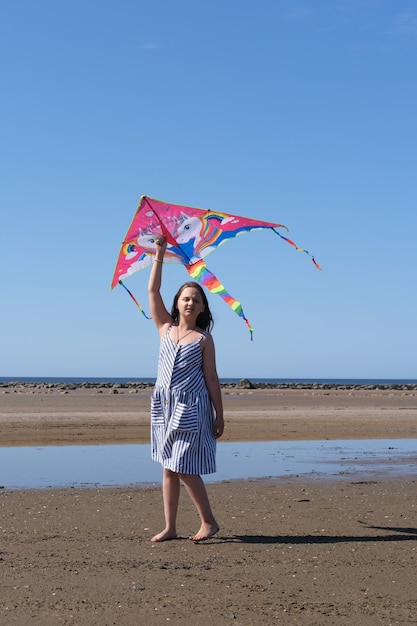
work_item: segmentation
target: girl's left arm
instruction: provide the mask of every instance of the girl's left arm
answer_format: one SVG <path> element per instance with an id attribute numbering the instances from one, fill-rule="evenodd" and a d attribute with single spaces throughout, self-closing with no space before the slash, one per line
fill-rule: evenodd
<path id="1" fill-rule="evenodd" d="M 203 371 L 206 384 L 209 392 L 210 398 L 215 410 L 214 433 L 215 437 L 218 438 L 222 436 L 224 429 L 223 404 L 222 400 L 220 384 L 217 372 L 216 366 L 214 342 L 210 334 L 206 334 L 202 342 L 203 353 Z"/>
<path id="2" fill-rule="evenodd" d="M 162 280 L 162 271 L 164 256 L 167 246 L 166 240 L 161 236 L 155 245 L 155 255 L 149 277 L 148 290 L 149 305 L 152 318 L 162 337 L 165 333 L 169 324 L 172 323 L 172 319 L 164 304 L 160 291 Z"/>

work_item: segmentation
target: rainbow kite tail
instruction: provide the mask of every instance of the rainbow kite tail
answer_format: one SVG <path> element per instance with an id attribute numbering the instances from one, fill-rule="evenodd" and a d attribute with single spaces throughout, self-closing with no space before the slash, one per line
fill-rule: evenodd
<path id="1" fill-rule="evenodd" d="M 311 254 L 306 250 L 297 246 L 292 240 L 282 235 L 273 227 L 272 228 L 272 229 L 280 238 L 284 240 L 291 245 L 298 251 L 306 253 L 307 255 L 311 257 L 312 261 L 317 269 L 320 270 L 322 269 L 316 261 L 313 255 Z"/>
<path id="2" fill-rule="evenodd" d="M 244 320 L 250 332 L 251 340 L 253 340 L 253 328 L 244 314 L 241 303 L 234 298 L 228 293 L 223 285 L 217 278 L 207 267 L 203 260 L 199 259 L 198 261 L 190 265 L 185 265 L 186 268 L 191 277 L 212 292 L 219 295 L 233 310 L 237 314 Z"/>
<path id="3" fill-rule="evenodd" d="M 123 280 L 119 280 L 118 282 L 128 293 L 139 309 L 146 319 L 152 319 L 151 317 L 147 316 L 145 312 L 140 304 L 133 295 L 130 290 L 126 287 L 122 281 Z"/>

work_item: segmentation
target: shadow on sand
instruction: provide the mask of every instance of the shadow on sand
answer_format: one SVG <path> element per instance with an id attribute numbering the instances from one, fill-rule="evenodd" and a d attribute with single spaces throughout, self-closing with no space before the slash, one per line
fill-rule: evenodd
<path id="1" fill-rule="evenodd" d="M 367 525 L 360 521 L 358 522 L 370 529 L 390 531 L 390 534 L 378 535 L 355 535 L 351 536 L 345 535 L 244 535 L 235 535 L 228 537 L 218 537 L 213 538 L 216 543 L 264 544 L 265 545 L 277 544 L 306 545 L 336 544 L 345 543 L 365 543 L 405 541 L 417 541 L 417 529 L 413 528 L 388 527 Z"/>

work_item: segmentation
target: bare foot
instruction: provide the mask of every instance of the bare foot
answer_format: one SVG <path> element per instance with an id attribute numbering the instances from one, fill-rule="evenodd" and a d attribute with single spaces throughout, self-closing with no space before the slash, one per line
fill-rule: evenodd
<path id="1" fill-rule="evenodd" d="M 208 539 L 214 536 L 219 530 L 219 525 L 215 522 L 213 524 L 203 523 L 201 527 L 198 532 L 194 535 L 189 537 L 190 540 L 197 541 L 203 541 Z"/>
<path id="2" fill-rule="evenodd" d="M 176 531 L 171 531 L 167 529 L 164 529 L 163 531 L 156 535 L 150 540 L 153 542 L 159 542 L 176 539 L 177 537 Z"/>

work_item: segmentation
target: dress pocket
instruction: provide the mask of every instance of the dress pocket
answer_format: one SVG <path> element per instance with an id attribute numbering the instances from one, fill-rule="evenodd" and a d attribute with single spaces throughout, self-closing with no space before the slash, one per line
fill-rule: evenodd
<path id="1" fill-rule="evenodd" d="M 172 418 L 171 425 L 172 430 L 187 432 L 197 432 L 198 428 L 198 416 L 197 403 L 189 404 L 178 402 L 176 405 Z"/>
<path id="2" fill-rule="evenodd" d="M 156 396 L 151 396 L 151 421 L 152 425 L 157 426 L 164 425 L 165 422 L 162 402 L 160 397 Z"/>

